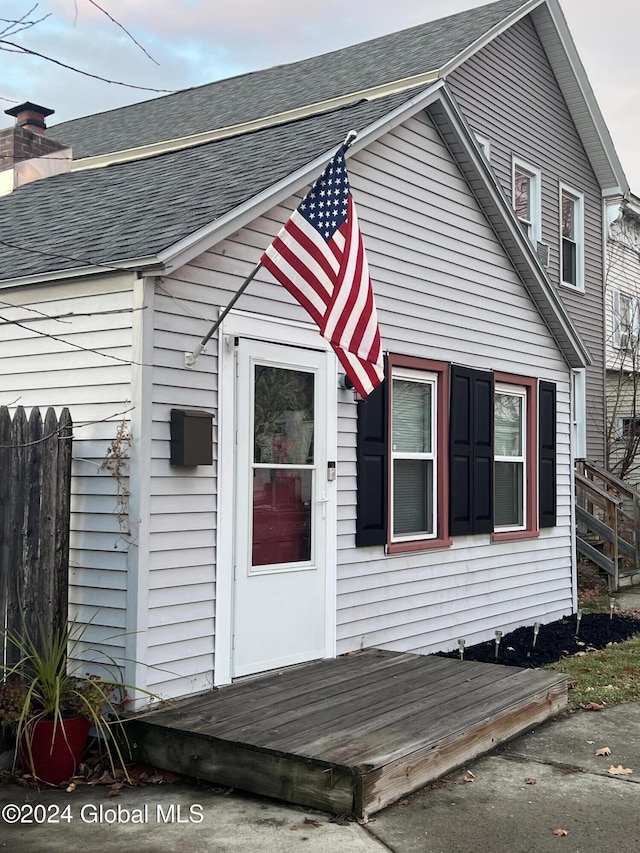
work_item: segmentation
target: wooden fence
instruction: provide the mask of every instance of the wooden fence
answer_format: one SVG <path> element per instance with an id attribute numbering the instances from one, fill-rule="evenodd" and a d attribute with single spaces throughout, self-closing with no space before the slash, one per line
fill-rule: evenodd
<path id="1" fill-rule="evenodd" d="M 38 635 L 40 623 L 48 635 L 66 624 L 68 615 L 68 575 L 72 424 L 68 408 L 63 410 L 59 419 L 52 408 L 48 408 L 44 421 L 38 408 L 34 408 L 28 417 L 23 408 L 19 406 L 12 419 L 7 407 L 0 407 L 0 625 L 22 634 L 24 624 L 32 635 Z M 4 651 L 10 664 L 13 650 L 10 646 Z M 0 656 L 4 652 L 0 643 Z"/>

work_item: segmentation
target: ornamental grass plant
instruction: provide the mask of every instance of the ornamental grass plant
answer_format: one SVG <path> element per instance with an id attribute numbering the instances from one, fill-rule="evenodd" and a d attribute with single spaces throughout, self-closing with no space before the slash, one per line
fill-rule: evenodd
<path id="1" fill-rule="evenodd" d="M 120 712 L 129 698 L 128 691 L 133 690 L 118 677 L 110 677 L 82 672 L 88 663 L 81 659 L 81 652 L 97 652 L 82 646 L 87 625 L 80 626 L 74 621 L 50 635 L 40 623 L 35 637 L 23 619 L 22 632 L 7 630 L 3 632 L 7 650 L 7 662 L 0 662 L 0 727 L 10 728 L 16 739 L 15 755 L 33 767 L 33 748 L 35 731 L 40 721 L 53 722 L 50 751 L 53 755 L 53 740 L 58 732 L 66 741 L 65 722 L 75 717 L 86 718 L 103 748 L 113 773 L 120 767 L 129 782 L 124 753 L 129 745 Z M 110 673 L 121 672 L 116 661 L 98 650 L 106 660 L 101 668 Z"/>

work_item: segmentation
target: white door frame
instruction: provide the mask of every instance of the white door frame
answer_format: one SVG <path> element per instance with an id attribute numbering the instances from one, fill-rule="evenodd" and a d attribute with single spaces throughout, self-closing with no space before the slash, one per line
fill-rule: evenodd
<path id="1" fill-rule="evenodd" d="M 327 422 L 334 425 L 327 436 L 327 458 L 337 462 L 337 360 L 330 346 L 320 335 L 315 325 L 283 320 L 272 320 L 261 315 L 240 311 L 233 311 L 224 320 L 218 337 L 218 431 L 216 565 L 216 597 L 214 631 L 214 686 L 232 683 L 233 595 L 235 471 L 235 379 L 236 363 L 234 337 L 245 337 L 268 342 L 278 342 L 327 352 Z M 337 585 L 337 500 L 333 499 L 327 504 L 326 537 L 325 657 L 336 657 Z M 327 485 L 335 494 L 338 486 L 335 480 Z"/>

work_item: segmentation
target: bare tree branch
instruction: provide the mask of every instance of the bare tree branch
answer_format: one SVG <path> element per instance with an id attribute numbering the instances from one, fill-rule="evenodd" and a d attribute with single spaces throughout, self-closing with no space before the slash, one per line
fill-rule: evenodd
<path id="1" fill-rule="evenodd" d="M 163 94 L 170 93 L 172 90 L 154 88 L 141 86 L 110 79 L 87 71 L 58 60 L 34 50 L 4 39 L 0 38 L 0 50 L 12 53 L 18 53 L 37 57 L 44 60 L 87 77 L 111 84 L 137 90 Z"/>
<path id="2" fill-rule="evenodd" d="M 11 36 L 28 29 L 40 23 L 50 17 L 52 13 L 48 13 L 39 18 L 31 20 L 29 17 L 37 8 L 39 4 L 37 2 L 32 8 L 27 11 L 24 15 L 17 19 L 5 18 L 0 18 L 0 22 L 7 25 L 4 29 L 0 30 L 0 37 Z"/>
<path id="3" fill-rule="evenodd" d="M 88 2 L 101 12 L 113 23 L 122 30 L 133 43 L 153 62 L 157 65 L 160 65 L 139 42 L 135 38 L 129 30 L 115 18 L 95 0 L 88 0 Z"/>

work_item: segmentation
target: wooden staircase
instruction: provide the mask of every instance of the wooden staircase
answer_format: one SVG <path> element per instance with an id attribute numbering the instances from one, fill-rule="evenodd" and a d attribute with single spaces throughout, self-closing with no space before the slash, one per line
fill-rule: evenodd
<path id="1" fill-rule="evenodd" d="M 591 462 L 579 461 L 576 465 L 575 479 L 576 499 L 576 548 L 578 553 L 607 573 L 610 592 L 620 589 L 621 578 L 629 577 L 640 572 L 640 494 L 610 473 Z"/>

